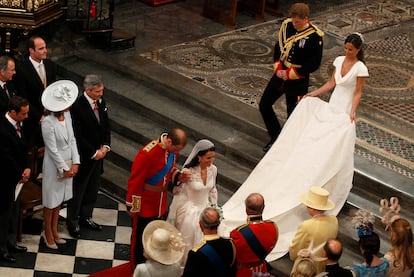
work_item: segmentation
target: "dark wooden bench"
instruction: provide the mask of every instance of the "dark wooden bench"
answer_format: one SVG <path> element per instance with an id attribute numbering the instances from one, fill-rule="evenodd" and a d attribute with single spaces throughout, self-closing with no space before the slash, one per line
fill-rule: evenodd
<path id="1" fill-rule="evenodd" d="M 255 19 L 262 22 L 265 21 L 265 11 L 268 4 L 266 0 L 229 0 L 225 1 L 219 0 L 205 0 L 202 14 L 207 17 L 218 21 L 229 27 L 234 28 L 236 27 L 236 18 L 238 10 L 251 14 Z M 269 7 L 274 13 L 277 6 L 278 8 L 278 0 L 273 0 Z"/>
<path id="2" fill-rule="evenodd" d="M 282 14 L 279 9 L 279 0 L 229 0 L 225 2 L 217 0 L 204 0 L 204 5 L 202 14 L 206 17 L 214 19 L 222 23 L 226 26 L 233 28 L 237 27 L 236 26 L 236 19 L 237 11 L 241 11 L 250 14 L 257 20 L 261 22 L 266 21 L 264 16 L 266 11 L 273 15 L 277 16 L 281 16 Z"/>
<path id="3" fill-rule="evenodd" d="M 38 167 L 39 163 L 39 160 L 43 159 L 44 153 L 44 147 L 39 148 L 33 147 L 29 152 L 29 158 L 31 166 L 31 176 L 29 181 L 24 184 L 19 196 L 20 205 L 18 219 L 17 238 L 18 242 L 22 240 L 23 222 L 24 219 L 33 215 L 37 212 L 42 211 L 42 198 L 41 179 L 37 178 L 40 171 Z"/>
<path id="4" fill-rule="evenodd" d="M 136 34 L 134 33 L 118 29 L 114 29 L 112 33 L 111 42 L 111 49 L 124 49 L 131 48 L 135 47 L 135 44 Z"/>
<path id="5" fill-rule="evenodd" d="M 227 11 L 227 7 L 222 3 L 226 1 L 221 2 L 221 4 L 217 4 L 217 0 L 205 0 L 202 15 L 220 22 L 226 26 L 233 28 L 235 28 L 236 24 L 236 20 L 237 6 L 238 0 L 231 0 L 231 1 L 229 9 Z"/>

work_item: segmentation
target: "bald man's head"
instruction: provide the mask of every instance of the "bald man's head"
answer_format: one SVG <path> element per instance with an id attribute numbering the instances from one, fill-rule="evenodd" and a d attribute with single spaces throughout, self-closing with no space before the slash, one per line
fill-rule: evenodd
<path id="1" fill-rule="evenodd" d="M 209 207 L 208 207 L 204 209 L 200 215 L 200 221 L 199 221 L 202 228 L 209 230 L 217 230 L 218 227 L 220 223 L 220 216 L 218 212 L 215 208 Z"/>
<path id="2" fill-rule="evenodd" d="M 343 248 L 342 244 L 339 240 L 335 239 L 331 239 L 327 241 L 324 247 L 324 250 L 326 254 L 326 257 L 331 261 L 339 261 L 340 258 L 342 254 Z"/>
<path id="3" fill-rule="evenodd" d="M 246 213 L 249 215 L 260 215 L 263 213 L 264 207 L 264 199 L 262 195 L 258 193 L 252 193 L 245 199 Z"/>

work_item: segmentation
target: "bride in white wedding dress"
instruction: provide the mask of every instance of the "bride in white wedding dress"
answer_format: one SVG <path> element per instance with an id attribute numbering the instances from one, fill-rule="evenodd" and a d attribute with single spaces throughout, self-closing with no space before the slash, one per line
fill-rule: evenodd
<path id="1" fill-rule="evenodd" d="M 267 203 L 262 218 L 272 220 L 277 223 L 280 232 L 278 241 L 272 253 L 267 256 L 268 261 L 274 260 L 287 253 L 290 244 L 299 224 L 309 218 L 305 207 L 300 204 L 299 196 L 308 192 L 310 186 L 322 186 L 330 192 L 330 199 L 335 202 L 336 208 L 328 214 L 338 214 L 344 203 L 352 187 L 352 181 L 354 170 L 354 161 L 353 156 L 356 136 L 355 125 L 355 113 L 361 97 L 365 78 L 369 76 L 368 70 L 363 61 L 363 39 L 361 34 L 355 33 L 347 37 L 344 44 L 345 56 L 337 57 L 333 64 L 335 68 L 330 80 L 320 88 L 307 94 L 305 98 L 301 101 L 290 116 L 277 140 L 242 185 L 224 205 L 223 210 L 224 219 L 220 226 L 220 235 L 226 235 L 233 229 L 245 222 L 244 200 L 251 192 L 257 192 L 263 194 Z M 328 103 L 316 97 L 314 97 L 334 89 Z"/>
<path id="2" fill-rule="evenodd" d="M 217 191 L 216 186 L 217 168 L 213 163 L 215 159 L 215 148 L 213 143 L 205 138 L 197 142 L 191 152 L 184 164 L 183 169 L 191 171 L 191 177 L 189 181 L 180 185 L 181 191 L 175 194 L 169 210 L 167 221 L 174 225 L 180 232 L 186 245 L 186 250 L 181 263 L 184 265 L 187 257 L 188 251 L 201 242 L 204 236 L 199 225 L 199 217 L 204 208 L 217 204 Z"/>

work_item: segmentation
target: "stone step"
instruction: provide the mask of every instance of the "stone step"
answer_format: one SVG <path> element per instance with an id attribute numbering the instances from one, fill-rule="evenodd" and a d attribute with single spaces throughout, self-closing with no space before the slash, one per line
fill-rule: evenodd
<path id="1" fill-rule="evenodd" d="M 393 196 L 397 196 L 399 198 L 399 202 L 402 208 L 402 213 L 409 218 L 414 218 L 414 188 L 412 185 L 412 180 L 402 175 L 382 167 L 377 163 L 355 156 L 355 163 L 354 186 L 353 190 L 357 194 L 367 199 L 374 199 L 377 204 L 380 199 L 384 198 L 388 199 Z"/>
<path id="2" fill-rule="evenodd" d="M 110 195 L 123 203 L 125 202 L 126 196 L 126 192 L 127 182 L 130 174 L 130 170 L 126 170 L 125 168 L 119 166 L 115 163 L 108 159 L 104 160 L 104 169 L 101 180 L 101 187 L 100 189 L 104 191 Z"/>
<path id="3" fill-rule="evenodd" d="M 118 80 L 118 76 L 107 77 L 112 81 L 106 84 L 106 98 L 109 111 L 114 140 L 111 153 L 108 159 L 127 170 L 129 170 L 136 153 L 140 147 L 157 136 L 162 132 L 168 129 L 167 124 L 174 126 L 181 126 L 182 122 L 171 123 L 171 120 L 162 113 L 172 108 L 156 111 L 152 110 L 154 106 L 162 106 L 169 101 L 163 96 L 154 97 L 155 92 L 149 88 L 130 80 Z M 196 125 L 192 128 L 200 127 L 200 122 L 208 127 L 203 129 L 207 133 L 190 136 L 188 145 L 181 153 L 179 163 L 183 163 L 195 143 L 192 139 L 206 137 L 215 142 L 217 151 L 216 163 L 219 169 L 217 182 L 225 188 L 235 191 L 247 177 L 251 169 L 240 164 L 240 160 L 251 160 L 251 157 L 243 158 L 244 153 L 232 147 L 233 141 L 228 139 L 230 133 L 226 131 L 227 127 L 217 122 L 208 122 L 201 118 L 195 118 L 195 122 L 188 122 L 183 128 L 188 130 L 190 125 Z M 80 62 L 78 58 L 69 57 L 60 66 L 60 75 L 65 78 L 69 78 L 81 83 L 84 74 L 91 72 L 102 75 L 105 81 L 105 70 L 99 69 L 93 64 Z M 129 91 L 136 91 L 139 97 L 135 96 L 141 103 L 135 102 L 131 95 L 124 96 L 115 91 L 119 88 L 117 84 L 122 84 L 122 89 Z M 235 135 L 241 143 L 247 144 L 244 133 Z M 190 110 L 182 115 L 191 118 L 195 114 Z M 126 191 L 126 183 L 122 183 L 119 188 Z M 208 126 L 214 126 L 218 131 L 212 130 Z M 183 110 L 183 107 L 176 107 L 176 110 Z M 78 66 L 84 71 L 77 70 Z M 240 158 L 234 161 L 235 156 Z M 159 97 L 163 97 L 161 102 Z"/>
<path id="4" fill-rule="evenodd" d="M 220 185 L 222 191 L 235 191 L 238 187 L 247 177 L 250 171 L 250 169 L 242 167 L 219 153 L 216 153 L 216 158 L 215 163 L 218 168 L 217 184 Z M 120 133 L 112 131 L 112 144 L 111 151 L 107 159 L 121 168 L 129 172 L 138 150 L 143 146 L 139 143 L 123 136 L 124 133 Z M 187 147 L 180 153 L 180 162 L 181 160 L 180 167 L 187 157 L 195 142 L 190 140 Z M 126 190 L 126 183 L 118 184 L 114 182 L 114 185 L 119 187 L 124 190 Z M 146 141 L 147 142 L 154 138 L 148 137 L 147 136 Z M 130 128 L 129 132 L 133 132 Z M 157 132 L 153 135 L 156 136 Z"/>
<path id="5" fill-rule="evenodd" d="M 189 136 L 195 138 L 208 138 L 215 142 L 217 150 L 226 156 L 230 157 L 236 161 L 252 168 L 263 155 L 261 148 L 263 145 L 263 140 L 256 137 L 257 133 L 255 129 L 247 128 L 240 128 L 231 122 L 223 121 L 223 118 L 231 118 L 233 114 L 229 113 L 219 119 L 215 118 L 218 111 L 213 105 L 190 105 L 185 101 L 189 101 L 184 94 L 179 98 L 169 94 L 169 92 L 151 88 L 134 79 L 129 78 L 111 70 L 104 66 L 92 63 L 74 56 L 57 61 L 60 68 L 60 75 L 73 79 L 78 79 L 79 84 L 81 77 L 92 72 L 102 76 L 105 81 L 106 91 L 106 99 L 112 100 L 138 112 L 165 126 L 176 126 L 185 128 Z M 195 94 L 192 98 L 197 98 Z"/>

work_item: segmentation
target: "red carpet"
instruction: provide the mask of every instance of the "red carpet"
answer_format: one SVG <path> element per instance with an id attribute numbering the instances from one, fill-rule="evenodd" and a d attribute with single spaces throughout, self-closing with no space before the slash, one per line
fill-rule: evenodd
<path id="1" fill-rule="evenodd" d="M 127 277 L 132 276 L 130 262 L 123 264 L 115 267 L 104 270 L 90 275 L 90 277 L 122 277 Z"/>

